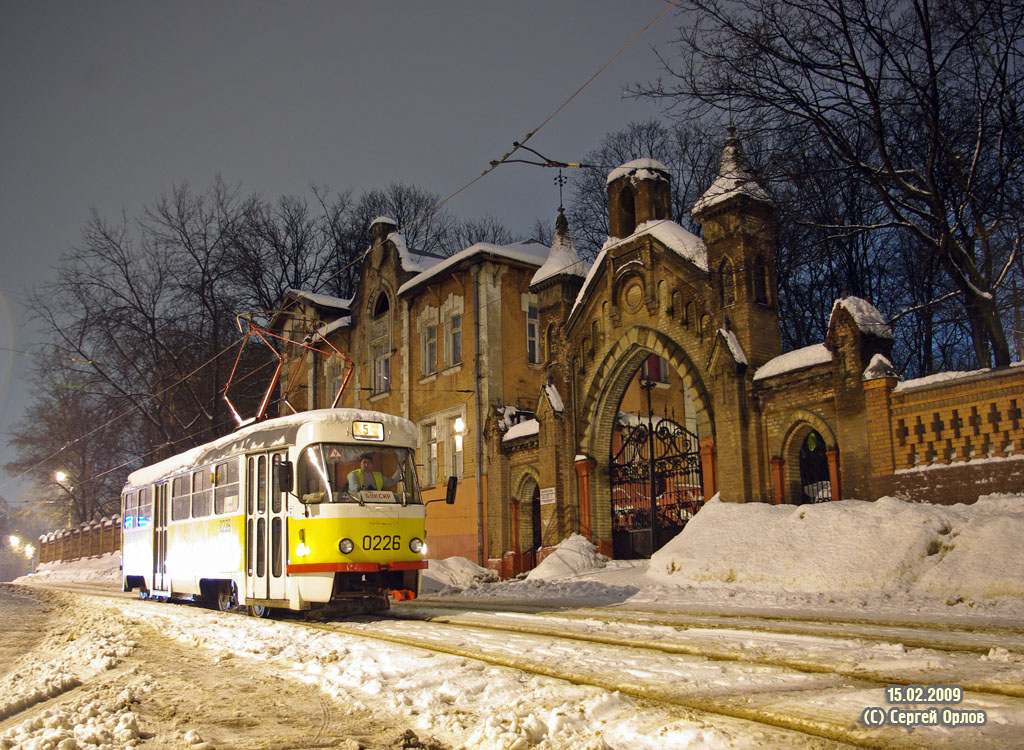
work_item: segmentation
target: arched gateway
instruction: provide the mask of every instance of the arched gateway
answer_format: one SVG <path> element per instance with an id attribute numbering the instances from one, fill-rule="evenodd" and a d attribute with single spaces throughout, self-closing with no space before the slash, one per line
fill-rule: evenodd
<path id="1" fill-rule="evenodd" d="M 571 533 L 584 533 L 605 554 L 621 557 L 648 556 L 672 539 L 713 495 L 725 501 L 802 502 L 841 498 L 843 483 L 862 486 L 866 468 L 853 456 L 841 467 L 837 425 L 846 430 L 848 444 L 860 439 L 865 423 L 861 376 L 871 355 L 884 354 L 891 337 L 876 310 L 863 300 L 837 301 L 825 343 L 781 355 L 772 200 L 754 179 L 739 142 L 731 133 L 724 148 L 718 177 L 692 208 L 693 219 L 701 225 L 701 238 L 672 220 L 668 169 L 648 158 L 627 163 L 608 175 L 609 239 L 589 270 L 578 258 L 564 215 L 559 216 L 550 256 L 535 274 L 522 304 L 536 311 L 537 331 L 544 332 L 541 361 L 544 380 L 536 405 L 505 407 L 503 420 L 493 419 L 494 450 L 514 473 L 521 464 L 536 466 L 538 499 L 530 533 L 539 526 L 540 556 Z M 522 551 L 526 522 L 508 523 L 500 515 L 517 488 L 494 482 L 494 529 L 518 529 L 515 540 L 493 537 L 494 546 Z M 521 422 L 514 430 L 497 427 L 512 411 Z M 522 512 L 523 499 L 516 499 L 511 512 Z"/>
<path id="2" fill-rule="evenodd" d="M 667 167 L 649 158 L 631 162 L 613 171 L 608 177 L 609 239 L 585 278 L 563 252 L 563 266 L 576 268 L 576 274 L 540 270 L 531 288 L 537 295 L 541 330 L 557 331 L 545 365 L 550 386 L 570 403 L 565 448 L 551 444 L 556 457 L 576 467 L 575 495 L 580 528 L 606 553 L 621 556 L 647 556 L 671 539 L 717 489 L 741 500 L 762 484 L 749 455 L 750 437 L 745 371 L 780 353 L 771 232 L 771 201 L 750 179 L 738 140 L 730 138 L 724 151 L 721 176 L 695 207 L 693 216 L 704 224 L 704 240 L 670 219 L 671 194 Z M 561 224 L 554 244 L 571 247 L 567 226 Z M 713 270 L 729 268 L 728 284 Z M 724 461 L 731 467 L 722 477 L 717 467 Z M 545 455 L 542 419 L 539 451 Z"/>

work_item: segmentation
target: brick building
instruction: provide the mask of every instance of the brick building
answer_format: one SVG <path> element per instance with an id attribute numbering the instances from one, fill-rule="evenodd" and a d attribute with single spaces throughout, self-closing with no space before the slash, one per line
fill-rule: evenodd
<path id="1" fill-rule="evenodd" d="M 982 491 L 1020 489 L 1024 478 L 1024 367 L 900 383 L 888 360 L 894 337 L 876 309 L 867 301 L 849 297 L 835 302 L 824 342 L 793 352 L 781 352 L 771 198 L 754 180 L 738 139 L 729 134 L 718 177 L 692 208 L 702 238 L 671 220 L 668 169 L 647 158 L 623 165 L 608 175 L 609 238 L 590 268 L 579 260 L 565 216 L 559 213 L 551 249 L 532 242 L 503 246 L 477 244 L 446 260 L 412 252 L 391 220 L 377 219 L 355 298 L 346 301 L 300 291 L 290 291 L 273 325 L 300 337 L 317 330 L 352 361 L 286 352 L 283 400 L 294 409 L 330 406 L 343 381 L 340 405 L 379 410 L 409 418 L 420 427 L 419 470 L 428 499 L 441 496 L 446 476 L 459 477 L 457 502 L 427 516 L 432 556 L 465 555 L 511 575 L 529 567 L 569 533 L 585 533 L 605 554 L 647 556 L 677 533 L 708 497 L 718 493 L 723 500 L 800 503 L 847 498 L 872 499 L 885 494 L 971 502 Z"/>

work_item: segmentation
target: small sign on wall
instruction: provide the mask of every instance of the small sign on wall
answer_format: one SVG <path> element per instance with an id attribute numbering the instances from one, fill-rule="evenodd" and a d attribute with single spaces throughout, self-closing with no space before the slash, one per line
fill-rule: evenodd
<path id="1" fill-rule="evenodd" d="M 539 493 L 540 505 L 548 505 L 556 503 L 556 489 L 552 486 L 547 488 L 541 488 Z"/>

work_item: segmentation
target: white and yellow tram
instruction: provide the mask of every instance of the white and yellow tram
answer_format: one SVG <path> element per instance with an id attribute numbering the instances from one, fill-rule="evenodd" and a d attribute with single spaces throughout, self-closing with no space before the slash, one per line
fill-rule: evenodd
<path id="1" fill-rule="evenodd" d="M 122 496 L 123 591 L 138 590 L 143 597 L 201 599 L 224 610 L 243 606 L 259 617 L 270 608 L 324 612 L 372 611 L 389 607 L 388 596 L 413 597 L 418 593 L 421 571 L 426 568 L 425 511 L 414 466 L 415 426 L 406 419 L 348 408 L 310 411 L 249 425 L 223 438 L 130 474 Z M 447 502 L 454 502 L 454 484 L 450 481 Z"/>

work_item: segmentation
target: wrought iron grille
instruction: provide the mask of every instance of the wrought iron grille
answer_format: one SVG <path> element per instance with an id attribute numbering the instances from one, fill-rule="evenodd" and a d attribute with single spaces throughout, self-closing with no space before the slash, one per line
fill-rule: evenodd
<path id="1" fill-rule="evenodd" d="M 610 468 L 613 544 L 616 557 L 648 557 L 682 530 L 686 523 L 704 504 L 702 476 L 698 437 L 673 419 L 664 416 L 652 424 L 651 420 L 621 427 L 621 446 L 612 458 Z"/>

